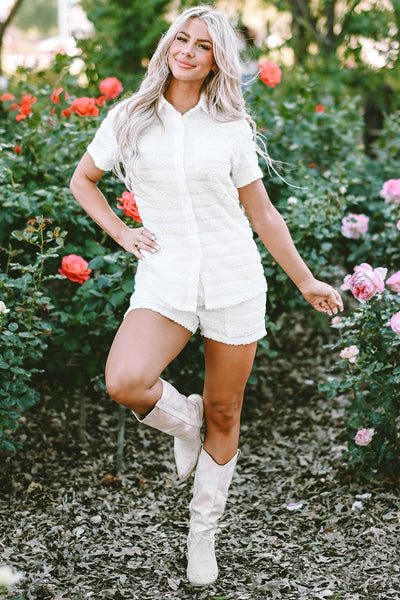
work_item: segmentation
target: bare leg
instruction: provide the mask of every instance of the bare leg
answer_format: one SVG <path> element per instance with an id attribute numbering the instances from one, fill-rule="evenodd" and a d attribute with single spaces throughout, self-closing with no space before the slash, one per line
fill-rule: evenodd
<path id="1" fill-rule="evenodd" d="M 162 383 L 159 378 L 163 370 L 180 352 L 191 337 L 190 331 L 158 313 L 148 309 L 135 309 L 129 313 L 120 326 L 110 350 L 106 366 L 106 383 L 109 394 L 116 401 L 142 415 L 146 414 L 162 396 Z"/>
<path id="2" fill-rule="evenodd" d="M 236 453 L 238 446 L 241 413 L 244 391 L 252 366 L 257 346 L 256 342 L 246 345 L 228 345 L 206 338 L 204 342 L 205 362 L 205 381 L 203 398 L 204 402 L 206 426 L 206 435 L 203 447 L 212 458 L 220 465 L 226 464 Z"/>

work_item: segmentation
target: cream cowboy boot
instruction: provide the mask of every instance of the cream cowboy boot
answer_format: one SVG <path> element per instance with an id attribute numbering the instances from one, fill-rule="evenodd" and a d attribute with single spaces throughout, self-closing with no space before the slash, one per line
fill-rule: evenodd
<path id="1" fill-rule="evenodd" d="M 175 436 L 174 452 L 178 475 L 182 479 L 187 479 L 196 466 L 197 461 L 201 446 L 200 430 L 203 418 L 203 404 L 201 396 L 194 394 L 188 397 L 181 394 L 169 383 L 161 379 L 163 386 L 163 392 L 161 397 L 156 403 L 153 408 L 144 418 L 140 418 L 136 413 L 132 411 L 138 421 L 165 433 Z"/>
<path id="2" fill-rule="evenodd" d="M 229 462 L 224 465 L 218 465 L 206 451 L 202 449 L 199 456 L 195 475 L 193 497 L 190 506 L 190 529 L 187 543 L 188 549 L 188 557 L 187 576 L 191 584 L 198 587 L 212 584 L 218 578 L 218 566 L 215 556 L 214 539 L 218 521 L 224 511 L 228 492 L 239 454 L 239 450 Z"/>

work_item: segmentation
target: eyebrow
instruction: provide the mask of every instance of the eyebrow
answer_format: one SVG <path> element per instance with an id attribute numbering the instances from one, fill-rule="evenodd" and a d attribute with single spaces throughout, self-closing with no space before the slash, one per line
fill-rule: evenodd
<path id="1" fill-rule="evenodd" d="M 202 42 L 206 42 L 212 45 L 212 40 L 208 39 L 198 39 L 195 41 Z M 183 31 L 179 31 L 178 34 L 183 34 L 188 37 L 190 38 L 191 36 L 187 33 Z"/>

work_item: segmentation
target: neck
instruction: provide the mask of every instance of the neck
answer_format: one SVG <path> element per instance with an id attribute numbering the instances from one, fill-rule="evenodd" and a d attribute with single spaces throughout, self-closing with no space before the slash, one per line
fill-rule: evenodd
<path id="1" fill-rule="evenodd" d="M 200 97 L 200 91 L 202 82 L 199 83 L 195 82 L 183 82 L 172 79 L 168 88 L 164 95 L 167 101 L 179 112 L 183 114 L 198 104 Z"/>

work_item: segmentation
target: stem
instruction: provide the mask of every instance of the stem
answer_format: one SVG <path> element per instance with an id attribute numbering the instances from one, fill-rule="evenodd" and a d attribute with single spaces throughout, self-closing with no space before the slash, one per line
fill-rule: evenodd
<path id="1" fill-rule="evenodd" d="M 123 460 L 123 450 L 125 430 L 126 410 L 125 406 L 119 405 L 119 414 L 118 431 L 117 454 L 117 460 L 116 464 L 118 474 L 122 470 Z"/>
<path id="2" fill-rule="evenodd" d="M 85 443 L 86 439 L 86 422 L 87 418 L 86 405 L 86 397 L 82 396 L 80 400 L 79 409 L 79 428 L 78 426 L 79 438 L 81 443 Z"/>
<path id="3" fill-rule="evenodd" d="M 32 295 L 31 308 L 28 327 L 30 331 L 32 326 L 34 307 L 35 298 L 37 294 L 40 289 L 43 276 L 44 264 L 44 256 L 43 252 L 44 248 L 44 234 L 43 236 L 44 227 L 41 225 L 39 228 L 40 239 L 40 243 L 36 245 L 38 245 L 40 253 L 40 261 L 39 266 L 38 273 L 34 279 L 34 290 Z"/>

